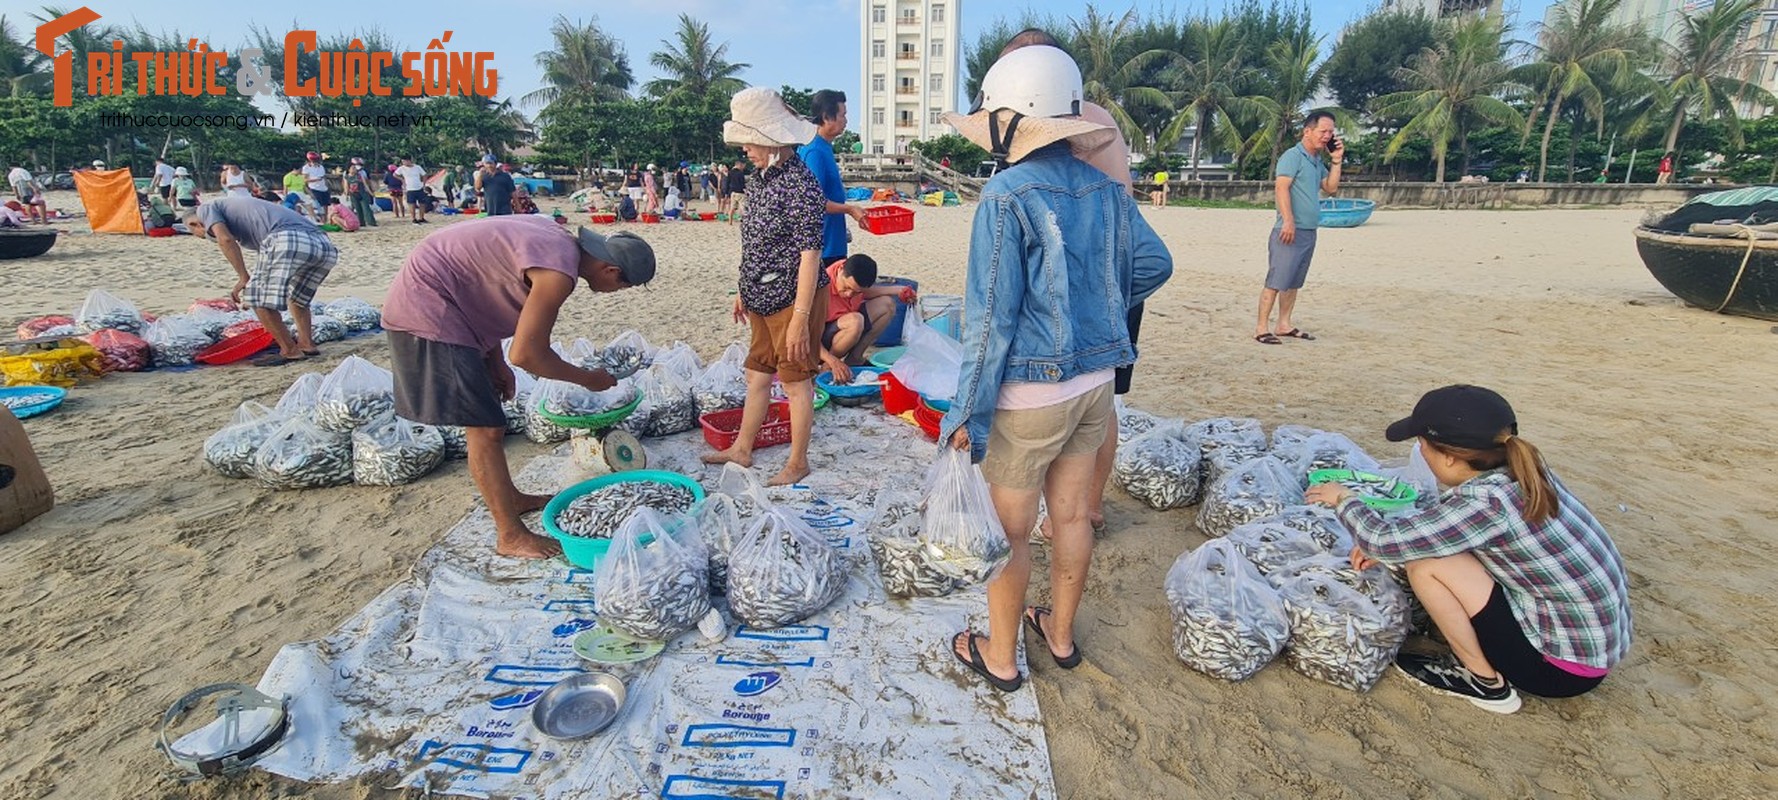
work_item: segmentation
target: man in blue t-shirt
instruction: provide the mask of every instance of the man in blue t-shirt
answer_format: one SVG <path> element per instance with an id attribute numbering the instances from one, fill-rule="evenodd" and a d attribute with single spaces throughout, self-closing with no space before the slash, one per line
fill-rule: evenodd
<path id="1" fill-rule="evenodd" d="M 845 93 L 835 90 L 821 90 L 814 93 L 811 102 L 811 117 L 817 126 L 816 136 L 806 145 L 799 149 L 799 155 L 817 179 L 827 200 L 822 258 L 823 265 L 847 258 L 849 233 L 844 219 L 849 216 L 863 224 L 865 216 L 863 207 L 846 203 L 846 193 L 831 143 L 845 130 L 847 122 Z"/>
<path id="2" fill-rule="evenodd" d="M 1301 141 L 1280 157 L 1275 172 L 1277 216 L 1268 245 L 1269 266 L 1259 304 L 1254 340 L 1262 344 L 1281 345 L 1283 336 L 1312 342 L 1315 337 L 1293 325 L 1291 319 L 1298 292 L 1304 284 L 1315 246 L 1320 214 L 1319 201 L 1322 195 L 1333 195 L 1338 191 L 1345 145 L 1336 137 L 1332 115 L 1325 111 L 1313 111 L 1305 118 Z M 1274 303 L 1278 309 L 1278 320 L 1275 328 L 1269 324 Z M 1331 167 L 1324 164 L 1321 157 L 1324 152 L 1331 156 Z"/>

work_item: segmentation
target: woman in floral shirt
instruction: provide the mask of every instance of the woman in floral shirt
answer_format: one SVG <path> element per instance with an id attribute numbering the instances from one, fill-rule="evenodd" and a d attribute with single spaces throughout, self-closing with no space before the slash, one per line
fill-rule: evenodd
<path id="1" fill-rule="evenodd" d="M 724 124 L 724 141 L 741 147 L 757 171 L 748 188 L 750 210 L 742 224 L 742 261 L 734 318 L 751 324 L 752 338 L 746 363 L 748 396 L 738 437 L 729 449 L 704 456 L 705 463 L 731 462 L 751 467 L 754 441 L 769 411 L 773 374 L 780 378 L 789 401 L 792 434 L 791 451 L 784 468 L 768 484 L 792 484 L 809 475 L 807 456 L 813 421 L 813 382 L 818 368 L 819 338 L 826 315 L 828 279 L 820 264 L 826 203 L 816 179 L 794 151 L 815 136 L 815 126 L 795 115 L 775 91 L 757 87 L 738 92 L 731 101 L 731 119 Z"/>

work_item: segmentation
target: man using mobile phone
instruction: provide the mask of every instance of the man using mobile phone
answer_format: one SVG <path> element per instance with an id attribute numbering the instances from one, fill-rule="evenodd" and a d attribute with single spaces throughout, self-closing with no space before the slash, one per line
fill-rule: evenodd
<path id="1" fill-rule="evenodd" d="M 1319 198 L 1337 193 L 1345 145 L 1335 136 L 1333 116 L 1327 111 L 1316 110 L 1306 116 L 1300 143 L 1281 155 L 1275 173 L 1277 216 L 1268 244 L 1269 266 L 1260 300 L 1254 340 L 1260 344 L 1279 345 L 1285 337 L 1313 341 L 1315 337 L 1293 325 L 1292 317 L 1298 293 L 1304 284 L 1314 249 L 1320 214 Z M 1279 310 L 1275 328 L 1270 323 L 1273 305 Z M 1322 161 L 1323 152 L 1330 156 L 1331 166 Z"/>

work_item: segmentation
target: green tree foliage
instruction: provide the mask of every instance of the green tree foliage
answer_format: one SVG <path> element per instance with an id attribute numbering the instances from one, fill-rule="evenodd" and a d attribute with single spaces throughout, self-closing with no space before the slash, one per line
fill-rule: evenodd
<path id="1" fill-rule="evenodd" d="M 612 101 L 625 99 L 635 82 L 624 47 L 618 40 L 598 27 L 596 19 L 577 23 L 559 15 L 553 22 L 550 33 L 553 47 L 534 56 L 536 65 L 543 70 L 545 85 L 523 96 L 520 102 L 528 106 L 547 105 L 564 98 Z"/>
<path id="2" fill-rule="evenodd" d="M 1736 107 L 1736 100 L 1754 101 L 1768 108 L 1778 107 L 1778 98 L 1759 86 L 1735 76 L 1743 64 L 1739 43 L 1742 37 L 1757 15 L 1763 0 L 1723 0 L 1702 11 L 1680 17 L 1678 43 L 1666 47 L 1665 65 L 1670 78 L 1665 89 L 1671 100 L 1672 114 L 1665 145 L 1667 151 L 1675 151 L 1688 116 L 1693 114 L 1704 120 L 1721 119 L 1731 147 L 1742 146 L 1741 123 Z"/>
<path id="3" fill-rule="evenodd" d="M 663 49 L 651 54 L 650 64 L 664 73 L 664 77 L 649 82 L 643 89 L 650 95 L 659 98 L 689 97 L 699 99 L 715 94 L 727 99 L 746 85 L 737 76 L 751 65 L 743 63 L 732 63 L 727 60 L 728 43 L 715 44 L 711 41 L 708 25 L 681 13 L 675 41 L 661 41 Z"/>
<path id="4" fill-rule="evenodd" d="M 951 160 L 951 168 L 966 175 L 974 173 L 978 166 L 989 158 L 989 154 L 983 149 L 964 137 L 953 133 L 935 137 L 929 140 L 911 142 L 910 147 L 934 162 L 939 162 L 947 158 Z"/>
<path id="5" fill-rule="evenodd" d="M 1437 164 L 1434 181 L 1444 182 L 1447 156 L 1453 143 L 1466 155 L 1468 133 L 1486 125 L 1523 125 L 1523 115 L 1498 97 L 1511 86 L 1502 27 L 1499 20 L 1479 17 L 1448 21 L 1441 26 L 1438 44 L 1414 57 L 1398 74 L 1409 89 L 1376 98 L 1372 107 L 1381 115 L 1408 119 L 1385 150 L 1384 161 L 1394 159 L 1409 138 L 1420 137 L 1429 140 Z"/>
<path id="6" fill-rule="evenodd" d="M 1646 93 L 1651 80 L 1637 68 L 1652 54 L 1652 43 L 1647 41 L 1638 26 L 1610 22 L 1623 0 L 1562 0 L 1551 11 L 1548 23 L 1541 24 L 1536 43 L 1531 45 L 1532 61 L 1514 71 L 1515 80 L 1540 90 L 1541 112 L 1545 118 L 1535 179 L 1544 181 L 1553 130 L 1566 105 L 1572 103 L 1578 116 L 1605 124 L 1608 92 L 1640 89 Z"/>
<path id="7" fill-rule="evenodd" d="M 1397 75 L 1397 70 L 1422 51 L 1433 46 L 1435 42 L 1433 21 L 1422 12 L 1378 12 L 1354 21 L 1343 30 L 1337 45 L 1327 63 L 1327 84 L 1342 107 L 1353 109 L 1366 109 L 1376 97 L 1403 91 L 1408 88 Z"/>

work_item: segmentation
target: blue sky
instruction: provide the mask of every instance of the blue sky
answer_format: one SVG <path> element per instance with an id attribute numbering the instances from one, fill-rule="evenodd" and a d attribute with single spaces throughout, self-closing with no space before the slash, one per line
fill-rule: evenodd
<path id="1" fill-rule="evenodd" d="M 292 21 L 323 34 L 378 27 L 408 49 L 419 50 L 445 30 L 453 30 L 452 49 L 494 51 L 502 95 L 516 97 L 538 87 L 540 80 L 534 54 L 549 47 L 548 27 L 557 14 L 578 20 L 596 15 L 600 25 L 624 41 L 640 82 L 656 76 L 646 61 L 662 40 L 672 36 L 681 11 L 710 24 L 715 40 L 729 42 L 729 59 L 752 65 L 741 77 L 753 85 L 837 88 L 855 95 L 860 88 L 858 43 L 861 0 L 659 0 L 596 4 L 580 0 L 318 0 L 264 5 L 233 0 L 182 0 L 150 3 L 139 0 L 59 0 L 70 8 L 85 3 L 109 22 L 201 37 L 215 48 L 236 49 L 247 40 L 250 26 L 289 31 Z M 961 6 L 964 43 L 1001 16 L 1015 17 L 1027 9 L 1062 17 L 1081 14 L 1085 3 L 1056 0 L 952 0 Z M 1325 0 L 1312 4 L 1316 26 L 1331 42 L 1341 27 L 1373 6 L 1373 0 Z M 43 2 L 6 0 L 4 13 L 21 34 L 30 29 L 29 17 Z M 1540 18 L 1549 0 L 1520 0 L 1520 28 Z M 1161 5 L 1182 14 L 1225 4 L 1199 2 Z M 1118 13 L 1132 5 L 1106 2 L 1100 10 Z M 1155 8 L 1153 3 L 1135 3 L 1137 9 Z"/>

